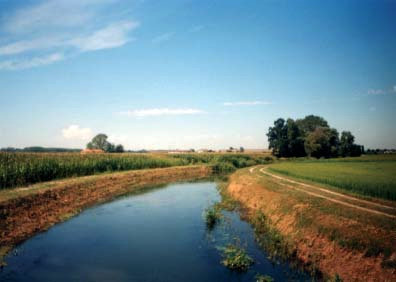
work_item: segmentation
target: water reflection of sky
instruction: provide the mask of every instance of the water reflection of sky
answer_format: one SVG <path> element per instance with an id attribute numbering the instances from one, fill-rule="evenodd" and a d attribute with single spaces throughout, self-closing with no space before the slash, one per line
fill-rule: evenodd
<path id="1" fill-rule="evenodd" d="M 236 213 L 225 213 L 226 220 L 209 233 L 206 229 L 202 214 L 204 209 L 220 198 L 214 183 L 206 182 L 204 183 L 189 183 L 169 185 L 165 188 L 153 190 L 146 193 L 131 195 L 87 210 L 71 220 L 53 227 L 48 232 L 37 235 L 17 248 L 18 255 L 10 254 L 7 259 L 8 265 L 0 274 L 0 281 L 174 281 L 252 281 L 257 273 L 267 274 L 279 281 L 289 280 L 294 272 L 285 265 L 272 264 L 257 246 L 250 225 L 240 220 Z M 233 240 L 234 236 L 240 238 L 240 242 L 254 259 L 255 263 L 247 274 L 233 273 L 221 265 L 221 253 L 218 248 Z M 297 279 L 302 280 L 301 274 Z"/>

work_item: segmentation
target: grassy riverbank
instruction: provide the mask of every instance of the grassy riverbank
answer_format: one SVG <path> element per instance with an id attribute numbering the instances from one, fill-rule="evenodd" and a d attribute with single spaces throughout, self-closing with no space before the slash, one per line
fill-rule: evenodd
<path id="1" fill-rule="evenodd" d="M 345 281 L 390 281 L 396 278 L 396 221 L 392 216 L 396 215 L 396 202 L 376 199 L 372 201 L 368 196 L 364 199 L 345 197 L 341 194 L 331 194 L 333 190 L 327 185 L 322 187 L 313 186 L 311 180 L 308 187 L 299 182 L 290 183 L 284 178 L 279 179 L 263 172 L 274 172 L 260 166 L 255 168 L 239 170 L 230 177 L 230 182 L 226 189 L 228 196 L 239 202 L 248 218 L 254 225 L 258 233 L 258 239 L 266 249 L 275 255 L 288 256 L 296 259 L 315 274 L 322 273 L 327 280 L 339 276 Z M 291 167 L 295 162 L 288 162 L 287 165 Z M 278 163 L 268 167 L 277 167 Z"/>

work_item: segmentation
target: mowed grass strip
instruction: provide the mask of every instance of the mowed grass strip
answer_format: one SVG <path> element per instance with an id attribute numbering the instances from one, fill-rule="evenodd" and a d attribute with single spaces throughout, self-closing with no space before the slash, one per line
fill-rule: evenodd
<path id="1" fill-rule="evenodd" d="M 284 175 L 307 180 L 331 186 L 356 194 L 396 201 L 396 159 L 392 156 L 379 158 L 374 156 L 362 159 L 356 158 L 356 162 L 351 159 L 315 160 L 282 162 L 272 165 L 268 169 L 273 172 L 279 173 Z"/>

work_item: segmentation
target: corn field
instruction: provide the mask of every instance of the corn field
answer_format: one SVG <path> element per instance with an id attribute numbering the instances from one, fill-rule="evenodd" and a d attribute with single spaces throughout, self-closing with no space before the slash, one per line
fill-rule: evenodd
<path id="1" fill-rule="evenodd" d="M 35 183 L 70 177 L 93 175 L 98 173 L 131 170 L 158 168 L 196 164 L 207 164 L 212 166 L 215 173 L 228 173 L 233 171 L 238 168 L 242 168 L 248 166 L 272 162 L 272 158 L 260 155 L 234 154 L 179 154 L 175 155 L 135 154 L 130 153 L 116 154 L 98 154 L 84 155 L 77 153 L 9 153 L 0 152 L 0 189 L 18 187 L 24 186 Z"/>
<path id="2" fill-rule="evenodd" d="M 97 173 L 130 170 L 167 167 L 187 164 L 187 160 L 172 158 L 166 156 L 135 154 L 108 154 L 82 155 L 78 153 L 0 153 L 0 189 L 16 187 L 46 181 L 68 177 L 92 175 Z"/>

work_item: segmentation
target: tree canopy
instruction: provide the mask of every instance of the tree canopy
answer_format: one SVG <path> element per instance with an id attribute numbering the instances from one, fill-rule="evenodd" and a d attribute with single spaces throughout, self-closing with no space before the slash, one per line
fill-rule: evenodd
<path id="1" fill-rule="evenodd" d="M 107 141 L 108 137 L 106 134 L 100 133 L 95 136 L 87 145 L 87 149 L 98 149 L 102 150 L 106 152 L 115 152 L 119 153 L 124 152 L 124 148 L 121 144 L 117 145 L 114 144 Z"/>
<path id="2" fill-rule="evenodd" d="M 348 131 L 343 131 L 340 139 L 338 131 L 334 128 L 331 128 L 326 120 L 320 116 L 310 115 L 302 119 L 294 120 L 290 118 L 286 121 L 282 117 L 274 121 L 274 126 L 269 128 L 267 135 L 269 143 L 269 149 L 272 149 L 273 154 L 278 157 L 302 157 L 307 156 L 319 158 L 323 157 L 326 158 L 342 156 L 360 156 L 363 152 L 363 146 L 354 144 L 354 136 Z"/>

